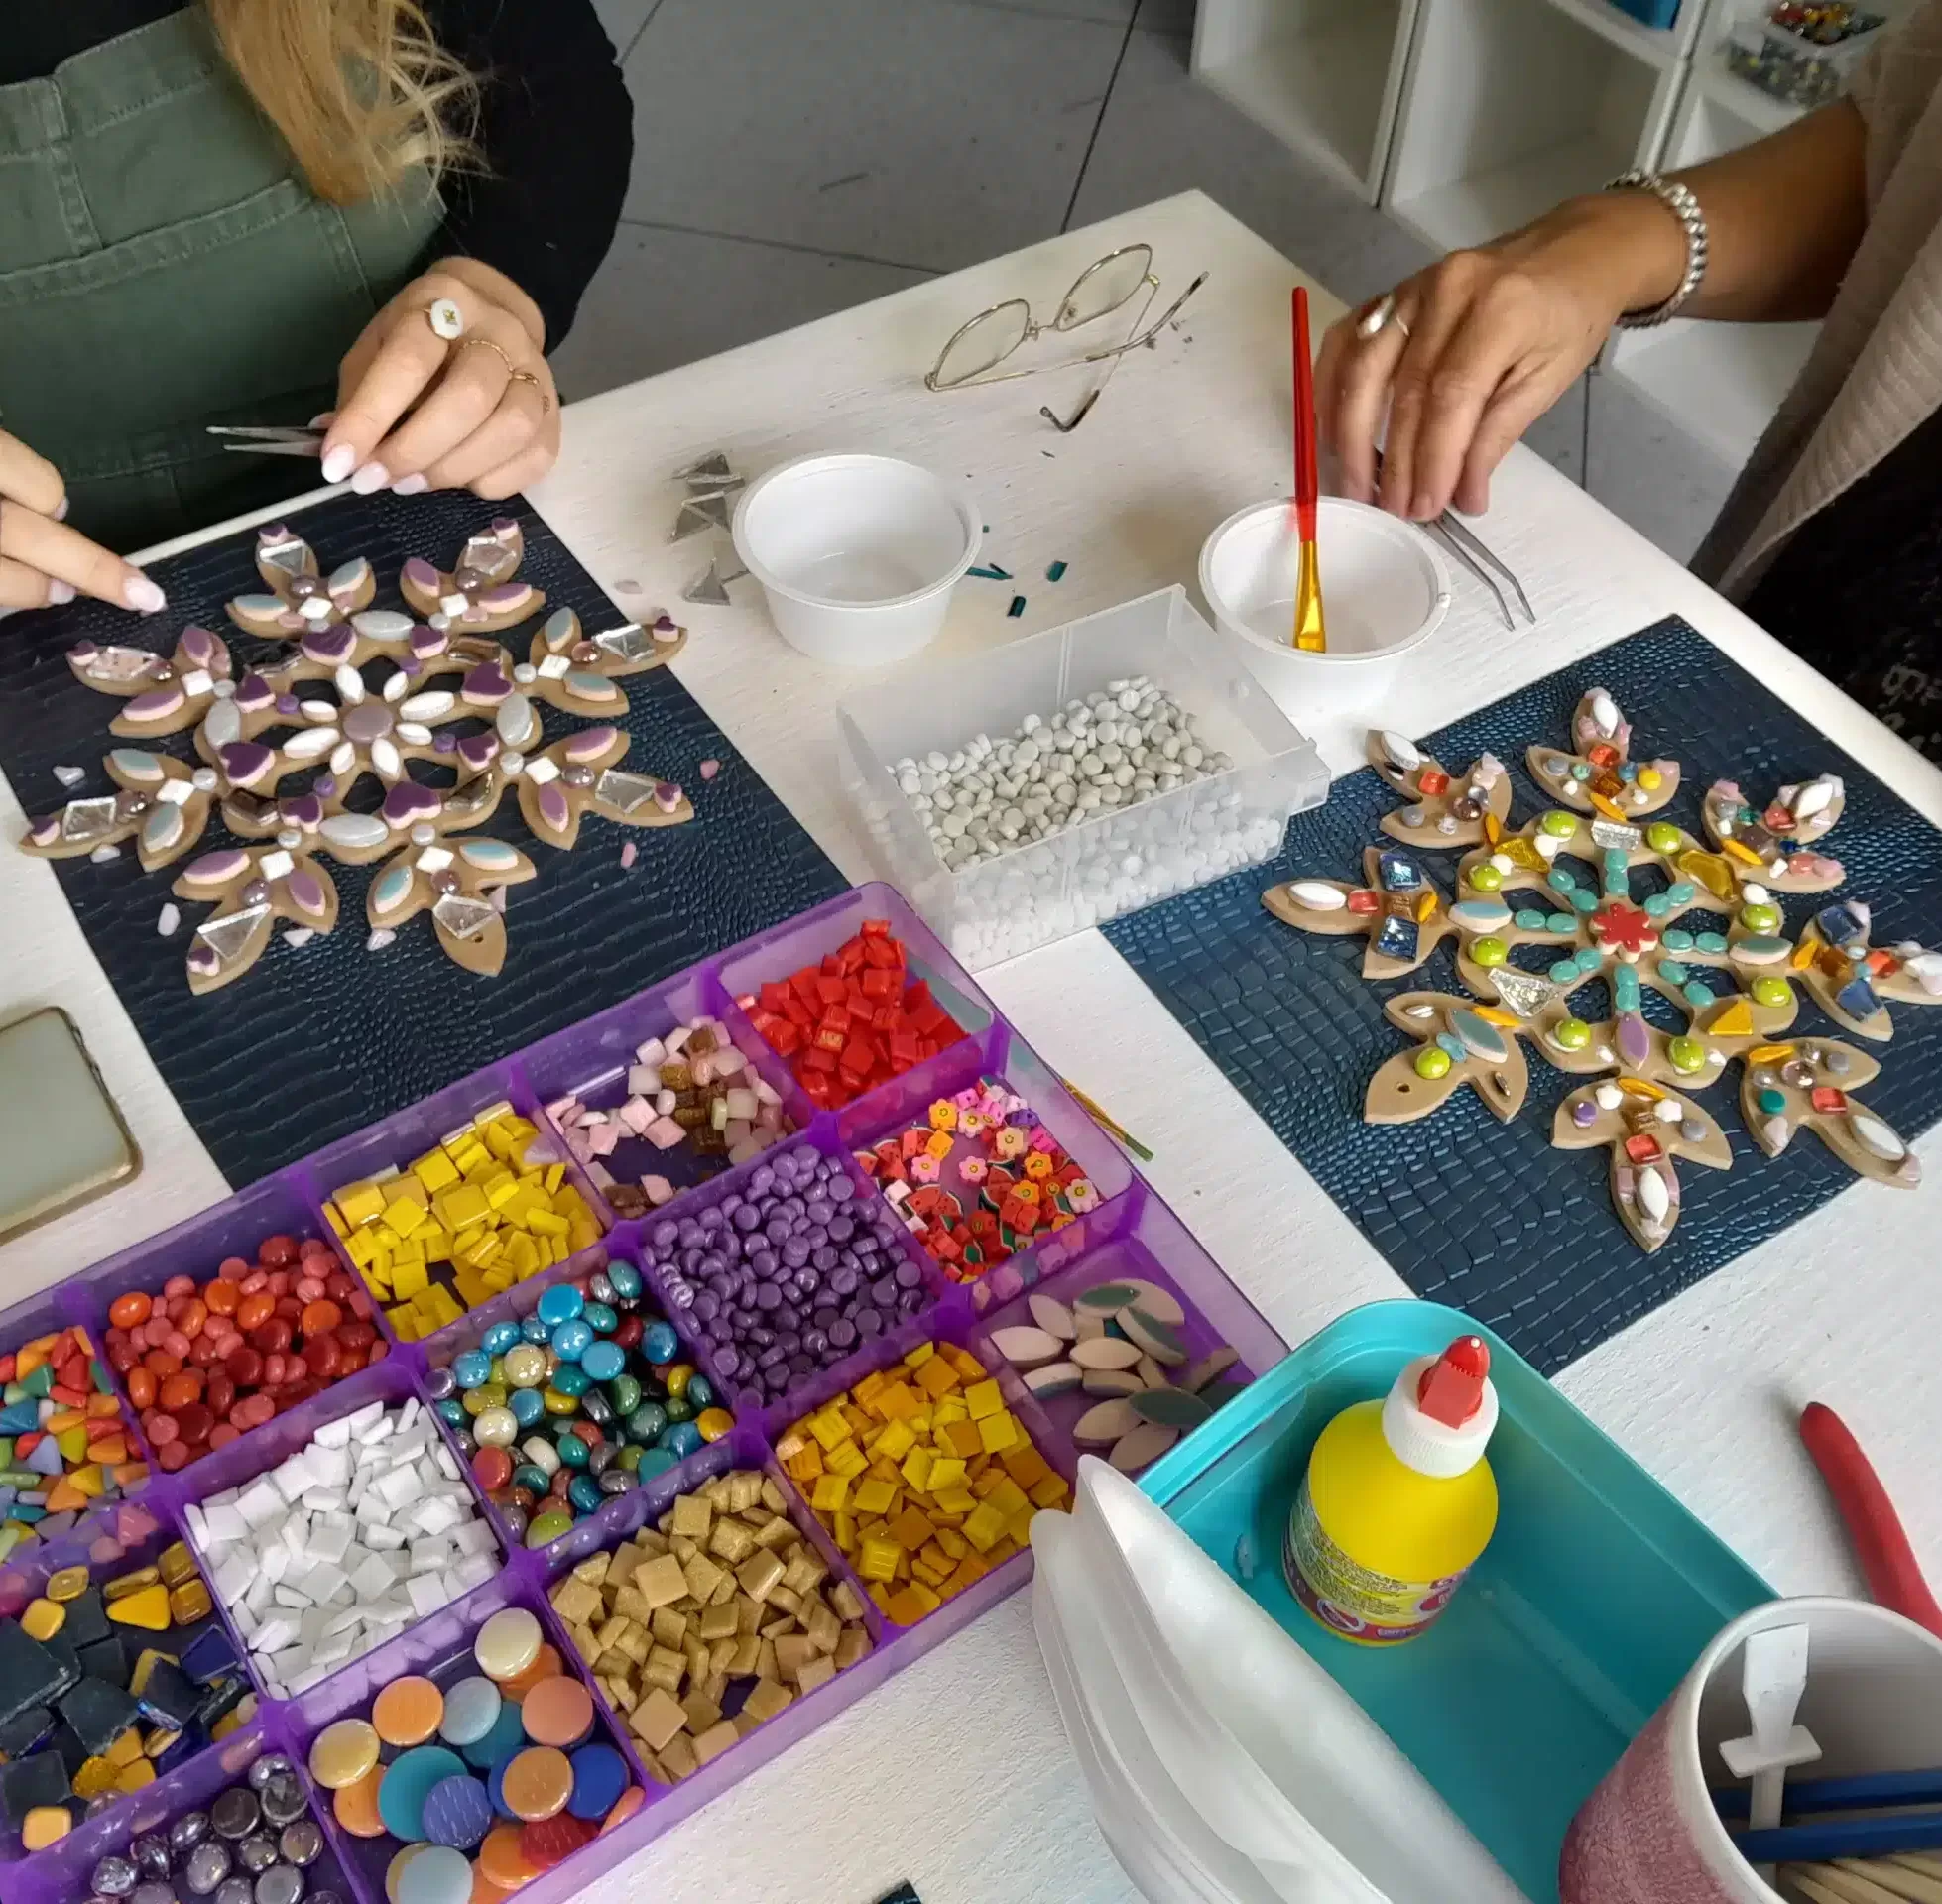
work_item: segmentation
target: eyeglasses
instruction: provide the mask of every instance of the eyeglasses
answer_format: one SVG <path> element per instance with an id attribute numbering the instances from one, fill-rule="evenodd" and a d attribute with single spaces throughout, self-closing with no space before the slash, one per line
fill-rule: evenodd
<path id="1" fill-rule="evenodd" d="M 1157 321 L 1148 324 L 1147 317 L 1161 286 L 1152 270 L 1153 252 L 1150 245 L 1135 244 L 1106 255 L 1083 271 L 1062 298 L 1049 325 L 1037 324 L 1026 299 L 1012 298 L 973 317 L 950 337 L 923 383 L 935 393 L 1012 380 L 1039 373 L 1111 360 L 1112 366 L 1067 420 L 1042 406 L 1040 414 L 1064 433 L 1076 428 L 1093 407 L 1125 354 L 1151 343 L 1172 321 L 1207 279 L 1206 272 L 1197 277 Z M 1000 369 L 1022 346 L 1045 334 L 1069 332 L 1123 308 L 1144 290 L 1147 294 L 1126 341 L 1057 363 Z"/>

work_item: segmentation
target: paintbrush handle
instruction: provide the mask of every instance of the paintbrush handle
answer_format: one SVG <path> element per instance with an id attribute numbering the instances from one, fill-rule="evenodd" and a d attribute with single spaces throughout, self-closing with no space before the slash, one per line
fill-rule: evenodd
<path id="1" fill-rule="evenodd" d="M 1292 292 L 1293 343 L 1293 429 L 1295 460 L 1295 501 L 1299 534 L 1302 541 L 1313 542 L 1317 535 L 1318 474 L 1317 433 L 1307 293 L 1298 285 Z"/>
<path id="2" fill-rule="evenodd" d="M 1869 1588 L 1877 1602 L 1942 1637 L 1942 1611 L 1926 1582 L 1890 1498 L 1853 1433 L 1833 1410 L 1815 1401 L 1802 1409 L 1800 1436 L 1821 1473 L 1847 1528 Z"/>

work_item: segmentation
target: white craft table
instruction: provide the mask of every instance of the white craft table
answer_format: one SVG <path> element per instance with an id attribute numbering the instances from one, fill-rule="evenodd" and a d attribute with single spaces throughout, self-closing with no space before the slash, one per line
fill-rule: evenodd
<path id="1" fill-rule="evenodd" d="M 954 605 L 946 651 L 982 650 L 1193 575 L 1200 541 L 1220 519 L 1289 484 L 1287 294 L 1296 270 L 1199 193 L 1190 193 L 572 408 L 562 461 L 533 499 L 578 557 L 631 613 L 669 603 L 709 558 L 700 539 L 667 545 L 678 498 L 669 473 L 719 447 L 748 475 L 802 451 L 861 448 L 909 456 L 968 484 L 992 529 L 987 547 L 1030 599 L 1023 622 L 1005 618 L 1014 585 L 965 583 Z M 1859 1591 L 1860 1583 L 1791 1425 L 1799 1403 L 1816 1395 L 1841 1409 L 1873 1455 L 1931 1568 L 1942 1575 L 1942 1385 L 1931 1377 L 1942 1315 L 1934 1234 L 1942 1211 L 1942 1131 L 1917 1143 L 1932 1183 L 1907 1196 L 1859 1184 L 1565 1370 L 1559 1387 L 1783 1592 Z M 1135 1895 L 1102 1844 L 1060 1731 L 1020 1594 L 587 1892 L 670 1904 L 866 1904 L 908 1875 L 928 1904 L 1130 1904 Z M 1158 1152 L 1149 1176 L 1290 1345 L 1352 1305 L 1408 1291 L 1095 931 L 985 973 L 991 995 L 1041 1050 Z M 1517 449 L 1501 471 L 1481 533 L 1525 582 L 1540 623 L 1509 634 L 1481 587 L 1459 574 L 1454 612 L 1388 708 L 1383 724 L 1423 733 L 1675 611 L 1765 680 L 1930 818 L 1942 824 L 1942 774 L 1533 454 Z M 73 1012 L 136 1131 L 147 1161 L 138 1184 L 0 1250 L 0 1302 L 12 1302 L 219 1199 L 226 1187 L 155 1072 L 44 863 L 0 850 L 0 1020 L 47 1001 Z M 1059 437 L 1035 414 L 1080 387 L 1071 376 L 937 397 L 918 381 L 944 335 L 979 308 L 1019 294 L 1046 312 L 1081 267 L 1117 245 L 1151 241 L 1168 290 L 1211 273 L 1178 331 L 1128 362 L 1082 430 Z M 745 581 L 730 608 L 686 611 L 694 635 L 674 670 L 849 877 L 872 872 L 837 790 L 833 705 L 866 678 L 819 668 L 782 646 Z M 1335 772 L 1360 764 L 1356 734 L 1318 733 Z M 0 836 L 17 831 L 20 806 L 0 781 Z M 16 788 L 40 811 L 59 788 Z M 1057 587 L 1039 579 L 1056 558 L 1071 566 Z M 1322 324 L 1341 307 L 1314 286 Z"/>

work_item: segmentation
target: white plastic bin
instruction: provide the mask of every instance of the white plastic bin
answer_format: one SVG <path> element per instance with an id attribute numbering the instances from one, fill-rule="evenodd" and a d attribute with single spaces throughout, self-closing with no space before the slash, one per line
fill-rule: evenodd
<path id="1" fill-rule="evenodd" d="M 883 871 L 970 970 L 976 971 L 1278 854 L 1288 818 L 1325 800 L 1330 779 L 1319 755 L 1176 586 L 960 661 L 923 663 L 843 703 L 838 712 L 844 782 Z M 1231 756 L 1233 769 L 953 873 L 944 866 L 892 771 L 901 758 L 959 750 L 979 732 L 997 739 L 1014 734 L 1028 713 L 1044 716 L 1112 681 L 1145 673 L 1192 715 L 1208 748 Z"/>

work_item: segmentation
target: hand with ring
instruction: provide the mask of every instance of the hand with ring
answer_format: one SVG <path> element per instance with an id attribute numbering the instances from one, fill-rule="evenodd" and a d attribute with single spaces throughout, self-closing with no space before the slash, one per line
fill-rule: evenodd
<path id="1" fill-rule="evenodd" d="M 476 260 L 452 257 L 408 285 L 371 320 L 340 366 L 338 403 L 321 449 L 325 481 L 349 481 L 360 494 L 388 487 L 405 496 L 435 488 L 463 488 L 495 501 L 522 490 L 549 471 L 560 450 L 558 395 L 544 354 L 544 322 L 537 307 L 512 280 Z"/>
<path id="2" fill-rule="evenodd" d="M 1510 238 L 1451 255 L 1331 327 L 1319 354 L 1315 380 L 1320 439 L 1334 454 L 1341 493 L 1415 520 L 1432 520 L 1448 507 L 1476 515 L 1488 507 L 1490 475 L 1509 450 L 1590 365 L 1633 292 L 1629 275 L 1613 268 L 1609 221 L 1639 216 L 1672 224 L 1656 205 L 1615 203 L 1616 193 L 1602 200 L 1575 201 Z M 1383 475 L 1377 484 L 1375 449 L 1383 443 Z"/>

